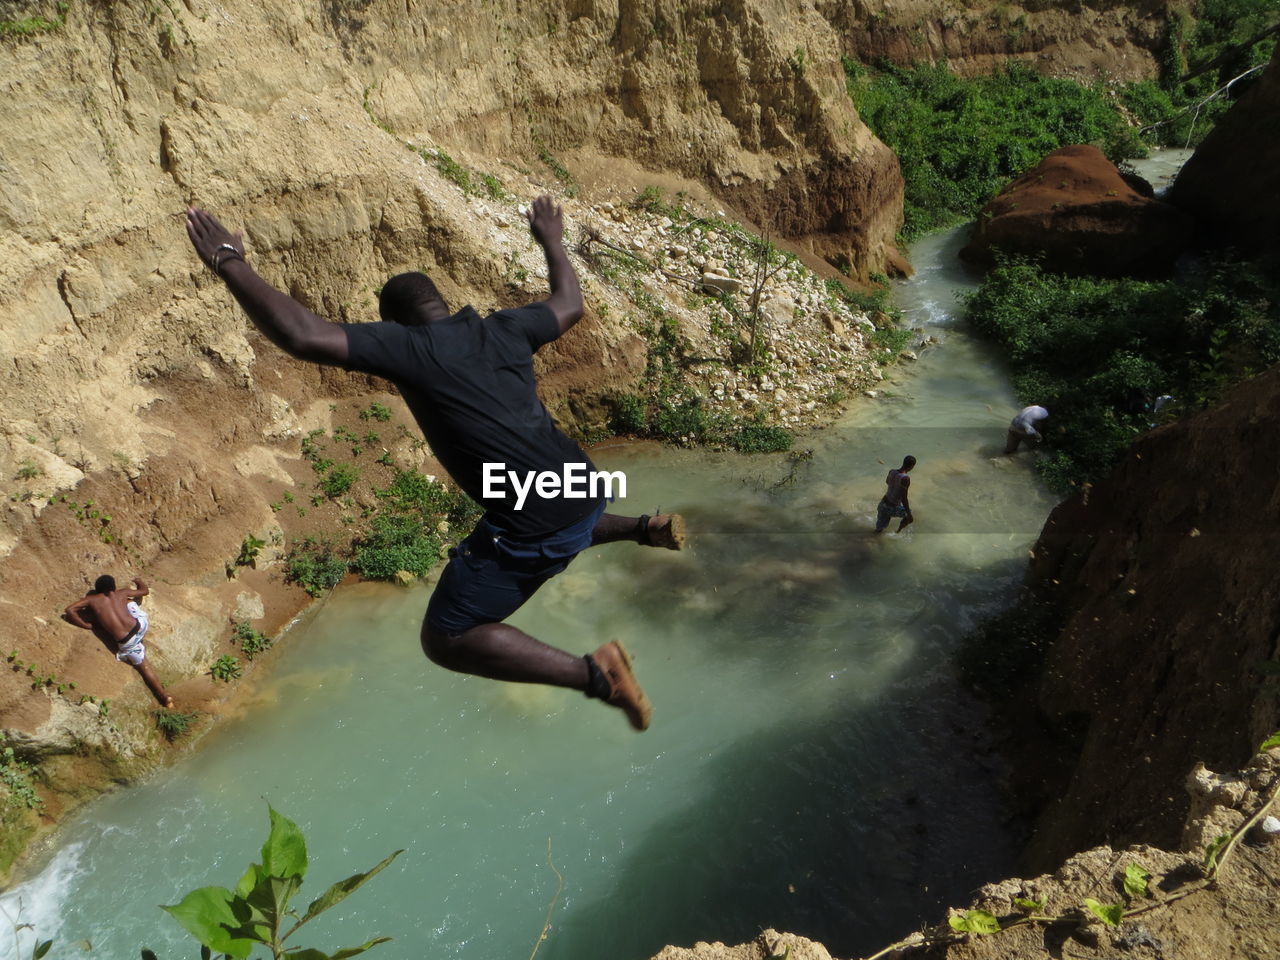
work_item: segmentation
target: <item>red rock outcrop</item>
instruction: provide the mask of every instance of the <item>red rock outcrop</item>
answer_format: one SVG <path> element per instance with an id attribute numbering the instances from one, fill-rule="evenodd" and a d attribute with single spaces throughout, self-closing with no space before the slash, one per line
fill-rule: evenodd
<path id="1" fill-rule="evenodd" d="M 1151 274 L 1168 270 L 1191 239 L 1191 219 L 1182 211 L 1135 188 L 1095 146 L 1066 146 L 1047 155 L 1036 167 L 1016 179 L 981 211 L 970 242 L 960 251 L 963 259 L 990 266 L 994 249 L 1042 257 L 1047 267 L 1065 272 L 1110 275 Z"/>

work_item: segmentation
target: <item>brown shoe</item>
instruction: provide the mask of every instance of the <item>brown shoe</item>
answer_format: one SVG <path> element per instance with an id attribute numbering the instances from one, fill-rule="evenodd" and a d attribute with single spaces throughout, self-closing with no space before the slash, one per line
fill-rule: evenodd
<path id="1" fill-rule="evenodd" d="M 651 703 L 634 678 L 629 655 L 620 642 L 612 641 L 601 646 L 591 656 L 610 684 L 611 692 L 606 702 L 624 711 L 634 729 L 641 732 L 648 728 L 652 712 Z"/>
<path id="2" fill-rule="evenodd" d="M 652 516 L 642 515 L 641 519 L 642 541 L 645 545 L 681 551 L 685 540 L 685 522 L 683 516 L 678 514 Z M 662 522 L 660 526 L 655 526 L 655 522 Z"/>

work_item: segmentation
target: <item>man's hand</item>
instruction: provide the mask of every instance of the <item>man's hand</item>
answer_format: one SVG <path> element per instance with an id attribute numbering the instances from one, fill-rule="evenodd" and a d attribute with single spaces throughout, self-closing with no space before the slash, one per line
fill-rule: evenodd
<path id="1" fill-rule="evenodd" d="M 232 234 L 212 215 L 197 208 L 188 208 L 186 227 L 189 238 L 198 255 L 204 263 L 216 272 L 220 274 L 220 266 L 232 259 L 244 259 L 243 253 L 244 247 L 242 234 Z"/>
<path id="2" fill-rule="evenodd" d="M 561 207 L 557 206 L 548 193 L 536 198 L 526 214 L 534 238 L 545 249 L 563 243 L 563 219 Z"/>

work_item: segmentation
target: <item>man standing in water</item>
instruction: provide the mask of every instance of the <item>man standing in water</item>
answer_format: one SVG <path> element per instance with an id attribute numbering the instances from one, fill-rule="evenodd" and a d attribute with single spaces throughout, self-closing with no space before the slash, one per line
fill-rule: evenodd
<path id="1" fill-rule="evenodd" d="M 133 590 L 119 590 L 112 575 L 102 575 L 96 579 L 93 590 L 80 600 L 68 606 L 64 612 L 66 619 L 77 627 L 93 631 L 95 625 L 117 649 L 117 659 L 128 663 L 135 668 L 158 701 L 166 708 L 172 708 L 174 704 L 145 659 L 145 647 L 143 641 L 149 625 L 147 616 L 138 602 L 150 593 L 143 579 L 135 579 Z"/>
<path id="2" fill-rule="evenodd" d="M 1011 422 L 1007 433 L 1006 454 L 1012 454 L 1016 452 L 1022 442 L 1037 443 L 1043 439 L 1041 434 L 1035 429 L 1035 424 L 1047 418 L 1050 414 L 1043 406 L 1033 405 L 1024 408 Z"/>
<path id="3" fill-rule="evenodd" d="M 901 518 L 897 532 L 901 533 L 914 520 L 909 504 L 908 490 L 910 485 L 909 473 L 916 464 L 916 457 L 908 455 L 904 458 L 901 467 L 890 470 L 886 478 L 887 489 L 877 508 L 876 534 L 882 533 L 894 517 Z"/>
<path id="4" fill-rule="evenodd" d="M 546 195 L 535 200 L 527 214 L 532 234 L 545 251 L 551 295 L 544 301 L 482 317 L 468 305 L 453 314 L 432 281 L 423 273 L 403 273 L 388 280 L 379 297 L 380 324 L 329 323 L 264 281 L 246 264 L 242 241 L 204 210 L 188 209 L 187 232 L 200 258 L 222 278 L 257 328 L 276 345 L 297 358 L 386 377 L 397 385 L 438 460 L 460 487 L 487 510 L 473 532 L 455 548 L 429 603 L 421 632 L 423 650 L 432 661 L 449 669 L 495 679 L 569 687 L 623 710 L 635 730 L 647 729 L 652 707 L 632 675 L 629 655 L 618 641 L 607 642 L 581 657 L 541 642 L 503 621 L 588 545 L 627 540 L 648 546 L 681 549 L 684 523 L 679 514 L 632 518 L 606 514 L 603 496 L 570 495 L 541 482 L 547 473 L 563 475 L 595 471 L 579 446 L 558 430 L 537 395 L 531 355 L 569 330 L 584 313 L 579 281 L 564 249 L 562 210 Z M 510 476 L 514 483 L 492 485 L 493 476 Z M 517 496 L 518 478 L 527 480 Z"/>

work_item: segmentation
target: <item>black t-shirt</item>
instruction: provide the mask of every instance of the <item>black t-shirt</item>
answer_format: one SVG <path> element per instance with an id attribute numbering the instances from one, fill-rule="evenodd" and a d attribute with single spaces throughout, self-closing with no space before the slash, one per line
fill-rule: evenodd
<path id="1" fill-rule="evenodd" d="M 482 319 L 469 305 L 446 319 L 411 328 L 392 322 L 344 325 L 348 342 L 347 369 L 380 375 L 394 382 L 417 420 L 436 458 L 465 492 L 485 507 L 490 521 L 516 538 L 531 539 L 563 528 L 587 516 L 600 502 L 600 497 L 539 496 L 536 484 L 530 487 L 521 509 L 515 509 L 518 497 L 507 471 L 516 471 L 523 487 L 530 472 L 550 471 L 561 477 L 566 463 L 584 463 L 586 472 L 595 470 L 578 444 L 559 431 L 537 395 L 532 365 L 533 352 L 559 335 L 557 319 L 544 302 L 497 312 Z M 484 463 L 503 463 L 501 498 L 484 498 Z"/>

